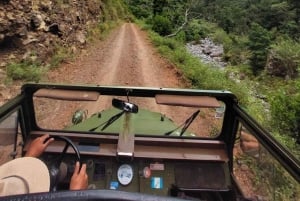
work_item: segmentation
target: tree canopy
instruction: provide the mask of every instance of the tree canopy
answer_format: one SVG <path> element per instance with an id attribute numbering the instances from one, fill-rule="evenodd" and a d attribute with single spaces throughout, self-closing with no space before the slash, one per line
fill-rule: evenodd
<path id="1" fill-rule="evenodd" d="M 202 38 L 209 37 L 219 43 L 223 44 L 225 53 L 223 58 L 231 65 L 246 69 L 259 79 L 262 71 L 273 76 L 279 76 L 286 84 L 282 87 L 273 83 L 265 87 L 274 88 L 276 92 L 269 94 L 270 109 L 273 117 L 274 125 L 278 125 L 279 130 L 289 131 L 291 135 L 295 137 L 300 141 L 299 121 L 300 117 L 299 108 L 299 88 L 300 57 L 299 49 L 300 45 L 300 0 L 126 0 L 134 15 L 138 18 L 144 18 L 150 27 L 156 32 L 165 37 L 177 36 L 182 42 L 197 41 Z M 283 79 L 291 79 L 291 82 L 287 82 Z M 299 87 L 295 90 L 295 85 Z"/>

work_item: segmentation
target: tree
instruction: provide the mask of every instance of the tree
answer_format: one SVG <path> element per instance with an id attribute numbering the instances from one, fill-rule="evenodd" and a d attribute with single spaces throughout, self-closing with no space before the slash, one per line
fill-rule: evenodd
<path id="1" fill-rule="evenodd" d="M 161 15 L 163 11 L 164 7 L 166 7 L 168 4 L 167 0 L 153 0 L 153 12 L 154 16 L 157 15 Z"/>
<path id="2" fill-rule="evenodd" d="M 256 74 L 265 67 L 267 59 L 268 49 L 270 45 L 271 41 L 270 33 L 265 29 L 263 27 L 256 23 L 252 23 L 250 32 L 249 33 L 249 38 L 248 47 L 252 54 L 251 58 L 250 59 L 251 64 L 254 74 Z"/>
<path id="3" fill-rule="evenodd" d="M 153 0 L 126 0 L 126 2 L 131 12 L 138 18 L 146 18 L 152 16 L 153 12 L 152 13 Z"/>

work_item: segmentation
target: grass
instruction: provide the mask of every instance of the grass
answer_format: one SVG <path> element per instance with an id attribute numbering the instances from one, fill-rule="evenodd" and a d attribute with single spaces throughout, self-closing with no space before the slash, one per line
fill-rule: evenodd
<path id="1" fill-rule="evenodd" d="M 244 156 L 239 159 L 248 166 L 251 171 L 256 177 L 251 178 L 257 193 L 271 200 L 278 201 L 284 200 L 288 200 L 295 201 L 299 199 L 300 195 L 299 193 L 300 187 L 297 183 L 288 173 L 283 167 L 279 165 L 277 161 L 265 150 L 261 148 L 259 158 L 253 158 L 249 156 Z"/>
<path id="2" fill-rule="evenodd" d="M 14 63 L 14 62 L 7 65 L 7 75 L 9 79 L 16 80 L 21 80 L 38 82 L 45 71 L 45 67 L 44 69 L 40 64 L 36 63 L 33 63 L 26 61 L 19 63 Z"/>
<path id="3" fill-rule="evenodd" d="M 103 40 L 109 36 L 110 31 L 119 25 L 122 21 L 120 20 L 116 20 L 118 21 L 111 21 L 107 22 L 99 23 L 95 26 L 91 28 L 88 30 L 87 39 L 88 43 L 92 43 L 95 41 L 99 40 Z"/>
<path id="4" fill-rule="evenodd" d="M 172 62 L 179 68 L 180 68 L 184 75 L 191 83 L 194 88 L 221 90 L 228 90 L 234 93 L 237 97 L 240 103 L 246 110 L 246 111 L 265 127 L 273 132 L 274 137 L 290 149 L 299 150 L 299 148 L 291 138 L 278 134 L 270 125 L 270 115 L 267 115 L 268 109 L 263 101 L 252 94 L 258 91 L 255 84 L 258 80 L 250 80 L 253 76 L 247 65 L 243 65 L 241 68 L 246 77 L 242 82 L 229 79 L 230 71 L 220 71 L 220 70 L 207 65 L 200 62 L 198 58 L 191 56 L 187 51 L 184 44 L 169 38 L 164 38 L 153 32 L 148 30 L 151 39 L 159 52 L 160 53 Z M 272 186 L 276 187 L 273 189 L 265 189 L 265 193 L 270 197 L 274 198 L 274 200 L 297 200 L 299 197 L 299 187 L 294 180 L 289 177 L 287 172 L 283 171 L 274 160 L 266 161 L 269 158 L 262 158 L 262 160 L 258 166 L 250 165 L 253 170 L 256 174 L 255 178 L 252 178 L 259 184 L 260 188 L 264 182 L 271 182 Z M 275 175 L 265 176 L 267 175 L 263 173 L 271 170 L 264 168 L 263 165 L 271 166 Z M 294 185 L 286 185 L 292 183 Z"/>
<path id="5" fill-rule="evenodd" d="M 157 48 L 160 53 L 167 58 L 177 66 L 181 69 L 185 77 L 190 80 L 194 88 L 208 89 L 213 90 L 228 90 L 233 92 L 237 96 L 239 100 L 242 104 L 247 105 L 249 97 L 249 90 L 247 85 L 241 83 L 237 84 L 226 76 L 226 72 L 202 63 L 198 58 L 196 58 L 189 53 L 187 51 L 184 44 L 170 38 L 164 38 L 153 32 L 149 30 L 149 35 L 154 44 Z"/>
<path id="6" fill-rule="evenodd" d="M 71 48 L 68 48 L 60 46 L 56 46 L 55 49 L 54 53 L 51 58 L 49 63 L 50 67 L 51 68 L 55 68 L 61 63 L 67 59 L 71 58 L 73 56 L 73 52 L 72 52 Z"/>
<path id="7" fill-rule="evenodd" d="M 57 45 L 56 44 L 55 49 L 53 54 L 49 60 L 49 63 L 44 65 L 38 62 L 30 61 L 12 62 L 7 65 L 7 75 L 6 82 L 10 82 L 10 80 L 18 80 L 38 82 L 42 79 L 42 77 L 47 71 L 49 69 L 58 67 L 64 61 L 72 59 L 75 55 L 75 51 L 71 50 L 73 48 Z M 120 24 L 121 21 L 109 21 L 111 22 L 100 23 L 95 26 L 88 31 L 87 42 L 91 44 L 95 41 L 105 39 L 109 35 L 110 31 Z"/>

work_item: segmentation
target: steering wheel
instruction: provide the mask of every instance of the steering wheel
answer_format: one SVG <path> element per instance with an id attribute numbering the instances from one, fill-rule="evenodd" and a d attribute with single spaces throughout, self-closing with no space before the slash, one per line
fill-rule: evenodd
<path id="1" fill-rule="evenodd" d="M 112 201 L 116 200 L 123 201 L 148 201 L 152 200 L 155 201 L 159 200 L 170 201 L 187 201 L 187 198 L 167 197 L 163 196 L 151 195 L 140 193 L 129 192 L 114 190 L 80 190 L 76 191 L 62 191 L 52 192 L 34 193 L 23 195 L 16 195 L 5 197 L 3 198 L 8 201 L 23 200 L 48 201 L 46 200 L 57 201 L 66 201 L 64 200 L 81 201 L 93 200 L 102 201 Z"/>
<path id="2" fill-rule="evenodd" d="M 78 149 L 74 143 L 68 138 L 63 136 L 49 136 L 49 137 L 46 141 L 50 138 L 54 138 L 56 140 L 65 142 L 65 146 L 62 152 L 59 157 L 54 160 L 49 166 L 50 182 L 50 191 L 56 191 L 58 184 L 59 180 L 60 166 L 66 154 L 66 152 L 69 146 L 71 146 L 74 151 L 76 155 L 77 161 L 79 161 L 80 163 L 80 167 L 81 169 L 81 160 L 80 153 Z"/>

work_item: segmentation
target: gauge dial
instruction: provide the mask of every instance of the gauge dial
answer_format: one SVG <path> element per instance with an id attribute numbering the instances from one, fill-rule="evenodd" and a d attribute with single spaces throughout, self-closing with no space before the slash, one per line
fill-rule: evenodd
<path id="1" fill-rule="evenodd" d="M 133 177 L 133 170 L 131 166 L 127 164 L 124 164 L 120 166 L 117 172 L 118 181 L 123 185 L 127 185 L 132 181 Z"/>

